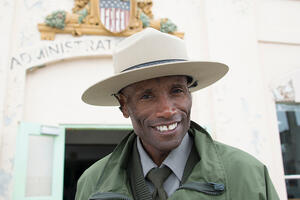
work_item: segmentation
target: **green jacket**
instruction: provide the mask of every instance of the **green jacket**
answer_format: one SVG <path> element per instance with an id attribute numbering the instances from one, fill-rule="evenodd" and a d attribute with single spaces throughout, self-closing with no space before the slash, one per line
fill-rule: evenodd
<path id="1" fill-rule="evenodd" d="M 201 160 L 194 167 L 186 182 L 175 192 L 167 199 L 174 200 L 192 199 L 213 200 L 280 200 L 273 186 L 265 166 L 255 158 L 244 152 L 235 148 L 213 141 L 209 134 L 201 127 L 192 121 L 189 133 L 194 136 L 194 143 Z M 133 200 L 126 168 L 131 152 L 136 135 L 132 132 L 117 146 L 113 153 L 100 160 L 87 169 L 79 179 L 77 187 L 76 200 L 129 199 Z"/>

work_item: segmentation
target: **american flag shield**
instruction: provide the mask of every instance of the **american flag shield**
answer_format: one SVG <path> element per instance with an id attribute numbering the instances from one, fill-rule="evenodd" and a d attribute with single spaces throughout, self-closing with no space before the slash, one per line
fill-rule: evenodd
<path id="1" fill-rule="evenodd" d="M 99 6 L 100 4 L 100 18 L 102 23 L 106 29 L 112 32 L 117 33 L 121 32 L 121 31 L 125 30 L 129 23 L 130 17 L 130 0 L 98 0 L 100 1 Z"/>

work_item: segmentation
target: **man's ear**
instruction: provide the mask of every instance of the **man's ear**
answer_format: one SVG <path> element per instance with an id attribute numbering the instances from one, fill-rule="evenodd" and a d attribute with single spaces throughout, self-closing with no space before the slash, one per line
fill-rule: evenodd
<path id="1" fill-rule="evenodd" d="M 119 102 L 120 106 L 119 108 L 123 114 L 123 115 L 125 118 L 129 118 L 129 114 L 127 106 L 127 97 L 121 93 L 117 96 L 119 97 L 117 98 Z"/>

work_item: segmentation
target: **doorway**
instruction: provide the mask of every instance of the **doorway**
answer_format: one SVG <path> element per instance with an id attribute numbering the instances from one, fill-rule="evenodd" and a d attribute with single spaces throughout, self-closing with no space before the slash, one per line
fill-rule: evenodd
<path id="1" fill-rule="evenodd" d="M 82 173 L 90 166 L 97 161 L 112 152 L 119 142 L 130 132 L 130 128 L 126 127 L 122 127 L 124 128 L 112 129 L 107 128 L 103 129 L 99 128 L 95 129 L 90 129 L 66 128 L 65 149 L 64 181 L 64 185 L 63 200 L 75 200 L 76 188 L 77 182 Z"/>

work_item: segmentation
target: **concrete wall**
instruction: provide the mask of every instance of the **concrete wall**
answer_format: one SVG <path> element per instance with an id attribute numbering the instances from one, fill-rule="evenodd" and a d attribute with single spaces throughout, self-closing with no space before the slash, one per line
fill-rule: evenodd
<path id="1" fill-rule="evenodd" d="M 245 150 L 265 163 L 269 169 L 271 177 L 279 194 L 281 199 L 286 199 L 286 195 L 281 154 L 274 99 L 272 95 L 272 84 L 280 77 L 299 69 L 299 29 L 300 2 L 289 0 L 266 1 L 236 0 L 223 1 L 219 0 L 166 0 L 162 1 L 154 0 L 153 13 L 156 18 L 168 17 L 178 25 L 179 30 L 185 32 L 185 39 L 191 59 L 212 60 L 224 62 L 230 66 L 230 71 L 226 77 L 214 85 L 193 94 L 193 102 L 192 119 L 207 127 L 214 137 L 218 140 Z M 110 56 L 102 56 L 84 57 L 61 60 L 27 72 L 24 66 L 18 65 L 11 66 L 9 62 L 11 57 L 29 48 L 38 47 L 46 43 L 40 40 L 40 35 L 37 29 L 37 23 L 42 22 L 45 15 L 60 8 L 71 12 L 73 0 L 50 1 L 40 0 L 17 0 L 0 2 L 0 12 L 4 17 L 0 18 L 1 22 L 7 29 L 0 33 L 0 39 L 2 43 L 0 69 L 0 200 L 11 199 L 13 179 L 13 165 L 18 122 L 25 121 L 47 124 L 60 124 L 64 123 L 83 124 L 130 124 L 129 120 L 122 118 L 117 108 L 101 108 L 86 105 L 80 101 L 81 92 L 91 84 L 112 74 L 112 62 Z M 55 41 L 72 39 L 72 35 L 58 35 Z M 88 39 L 93 36 L 83 36 Z"/>

